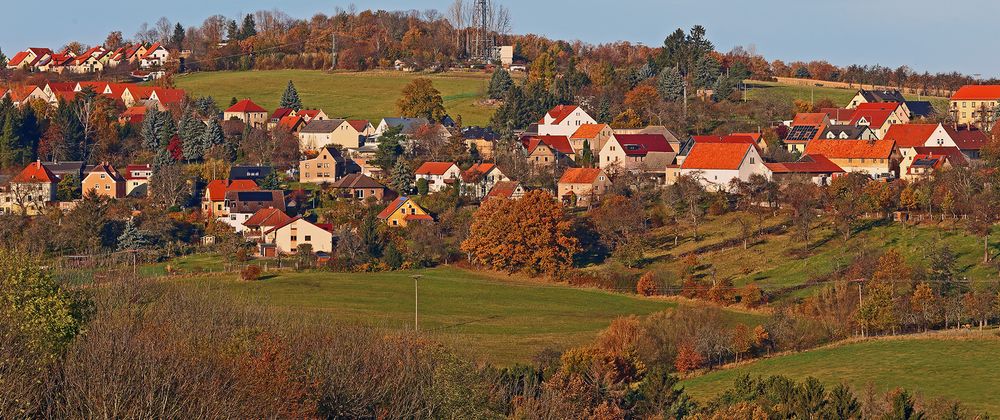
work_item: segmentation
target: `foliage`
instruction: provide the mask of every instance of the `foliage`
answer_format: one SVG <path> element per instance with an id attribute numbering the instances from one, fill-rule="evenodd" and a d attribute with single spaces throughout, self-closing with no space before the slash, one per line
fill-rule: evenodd
<path id="1" fill-rule="evenodd" d="M 255 281 L 260 278 L 261 270 L 260 266 L 254 264 L 250 264 L 240 271 L 240 278 L 244 281 Z"/>
<path id="2" fill-rule="evenodd" d="M 675 67 L 666 67 L 661 72 L 657 81 L 657 89 L 661 98 L 666 101 L 671 102 L 676 102 L 684 99 L 685 86 L 685 82 L 679 70 Z"/>
<path id="3" fill-rule="evenodd" d="M 42 352 L 49 358 L 68 345 L 80 329 L 83 315 L 81 303 L 69 292 L 61 287 L 41 265 L 37 260 L 24 254 L 0 248 L 0 320 L 12 322 L 16 326 L 19 334 L 29 338 L 29 346 Z"/>
<path id="4" fill-rule="evenodd" d="M 279 105 L 280 108 L 288 108 L 296 111 L 301 110 L 303 106 L 297 90 L 291 80 L 289 80 L 286 88 L 281 98 Z"/>
<path id="5" fill-rule="evenodd" d="M 509 90 L 514 86 L 514 82 L 509 73 L 504 69 L 498 66 L 495 70 L 490 80 L 487 91 L 489 99 L 499 100 L 503 99 Z"/>
<path id="6" fill-rule="evenodd" d="M 404 117 L 424 118 L 433 123 L 441 122 L 446 115 L 440 91 L 433 87 L 433 83 L 430 79 L 424 78 L 413 79 L 403 90 L 400 97 L 396 103 L 399 114 Z"/>
<path id="7" fill-rule="evenodd" d="M 648 272 L 639 279 L 636 287 L 637 289 L 637 293 L 643 296 L 653 296 L 659 294 L 659 288 L 655 276 L 652 272 Z"/>
<path id="8" fill-rule="evenodd" d="M 128 251 L 140 250 L 146 248 L 149 244 L 146 234 L 137 227 L 133 219 L 129 219 L 126 223 L 124 228 L 117 240 L 117 249 L 120 251 L 130 250 Z"/>

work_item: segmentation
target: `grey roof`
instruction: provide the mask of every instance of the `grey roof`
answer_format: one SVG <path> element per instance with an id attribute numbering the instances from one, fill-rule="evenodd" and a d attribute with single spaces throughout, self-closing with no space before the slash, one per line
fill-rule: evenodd
<path id="1" fill-rule="evenodd" d="M 332 119 L 328 120 L 315 120 L 308 123 L 298 132 L 302 133 L 311 133 L 326 134 L 334 132 L 345 120 L 339 119 Z"/>
<path id="2" fill-rule="evenodd" d="M 331 187 L 336 188 L 354 189 L 361 188 L 387 188 L 372 178 L 362 174 L 350 174 L 332 184 Z"/>
<path id="3" fill-rule="evenodd" d="M 81 176 L 85 166 L 85 162 L 81 161 L 69 161 L 65 162 L 42 162 L 42 165 L 58 177 L 68 174 L 74 174 Z"/>
<path id="4" fill-rule="evenodd" d="M 270 166 L 233 166 L 230 171 L 229 178 L 231 180 L 258 180 L 264 178 L 271 173 L 272 169 Z"/>
<path id="5" fill-rule="evenodd" d="M 870 128 L 866 126 L 842 125 L 830 125 L 824 129 L 819 138 L 822 139 L 828 139 L 828 133 L 834 133 L 834 139 L 856 140 L 861 139 L 865 132 L 870 131 Z M 842 134 L 846 134 L 846 138 L 842 138 Z"/>
<path id="6" fill-rule="evenodd" d="M 384 120 L 389 127 L 401 127 L 404 133 L 408 131 L 412 132 L 417 127 L 429 124 L 428 120 L 424 118 L 391 118 L 384 118 Z"/>
<path id="7" fill-rule="evenodd" d="M 498 140 L 501 136 L 491 128 L 487 127 L 470 126 L 472 127 L 466 127 L 462 129 L 462 134 L 464 139 L 481 139 L 491 141 Z"/>
<path id="8" fill-rule="evenodd" d="M 863 97 L 869 102 L 879 103 L 886 102 L 906 102 L 905 98 L 899 90 L 870 90 L 861 89 L 860 92 Z"/>
<path id="9" fill-rule="evenodd" d="M 934 115 L 936 112 L 931 102 L 927 101 L 905 101 L 906 105 L 913 117 L 928 117 Z"/>
<path id="10" fill-rule="evenodd" d="M 237 213 L 254 213 L 259 210 L 267 208 L 274 208 L 286 211 L 284 192 L 279 190 L 264 191 L 230 191 L 226 193 L 226 202 L 231 211 Z"/>

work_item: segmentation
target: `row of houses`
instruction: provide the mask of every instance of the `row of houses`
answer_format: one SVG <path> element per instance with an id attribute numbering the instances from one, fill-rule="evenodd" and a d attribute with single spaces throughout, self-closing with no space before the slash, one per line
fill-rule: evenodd
<path id="1" fill-rule="evenodd" d="M 98 95 L 106 97 L 123 105 L 127 110 L 122 114 L 122 118 L 132 122 L 141 122 L 141 116 L 145 115 L 146 110 L 151 108 L 163 111 L 180 105 L 186 97 L 186 91 L 179 89 L 145 86 L 132 83 L 120 83 L 89 81 L 81 82 L 48 82 L 42 85 L 24 85 L 12 87 L 8 89 L 0 87 L 0 98 L 9 97 L 15 106 L 25 106 L 32 102 L 42 102 L 56 108 L 60 103 L 67 103 L 73 101 L 84 90 L 89 89 Z M 132 121 L 137 117 L 139 121 Z"/>
<path id="2" fill-rule="evenodd" d="M 170 57 L 170 51 L 159 43 L 126 45 L 113 50 L 100 46 L 90 48 L 78 54 L 74 53 L 68 49 L 58 53 L 48 48 L 29 48 L 19 52 L 9 59 L 6 68 L 10 70 L 22 70 L 34 72 L 46 72 L 79 74 L 98 73 L 123 64 L 128 64 L 144 69 L 150 69 L 162 67 Z"/>
<path id="3" fill-rule="evenodd" d="M 47 162 L 37 161 L 28 165 L 10 180 L 0 190 L 0 212 L 13 214 L 36 215 L 41 214 L 50 207 L 72 208 L 75 204 L 74 200 L 59 201 L 58 196 L 58 185 L 69 176 L 80 181 L 79 187 L 85 195 L 92 195 L 118 199 L 129 197 L 140 197 L 148 195 L 149 180 L 152 175 L 152 168 L 147 164 L 128 165 L 121 171 L 106 162 L 95 165 L 87 165 L 81 161 L 65 162 Z"/>

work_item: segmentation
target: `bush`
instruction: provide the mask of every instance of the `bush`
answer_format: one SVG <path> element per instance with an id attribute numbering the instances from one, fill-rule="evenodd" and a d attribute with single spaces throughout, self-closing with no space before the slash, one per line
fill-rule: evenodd
<path id="1" fill-rule="evenodd" d="M 262 271 L 260 267 L 256 265 L 249 265 L 242 270 L 240 274 L 243 281 L 255 281 L 259 280 Z"/>
<path id="2" fill-rule="evenodd" d="M 653 272 L 648 272 L 641 277 L 637 284 L 636 290 L 638 294 L 642 295 L 647 297 L 659 294 L 659 288 Z"/>

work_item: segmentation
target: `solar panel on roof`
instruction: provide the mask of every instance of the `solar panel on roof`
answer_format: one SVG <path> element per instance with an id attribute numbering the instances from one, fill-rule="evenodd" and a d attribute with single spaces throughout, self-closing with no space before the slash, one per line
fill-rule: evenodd
<path id="1" fill-rule="evenodd" d="M 796 126 L 791 129 L 787 135 L 785 140 L 797 140 L 801 141 L 806 140 L 810 140 L 814 138 L 818 130 L 818 127 L 806 126 Z"/>

